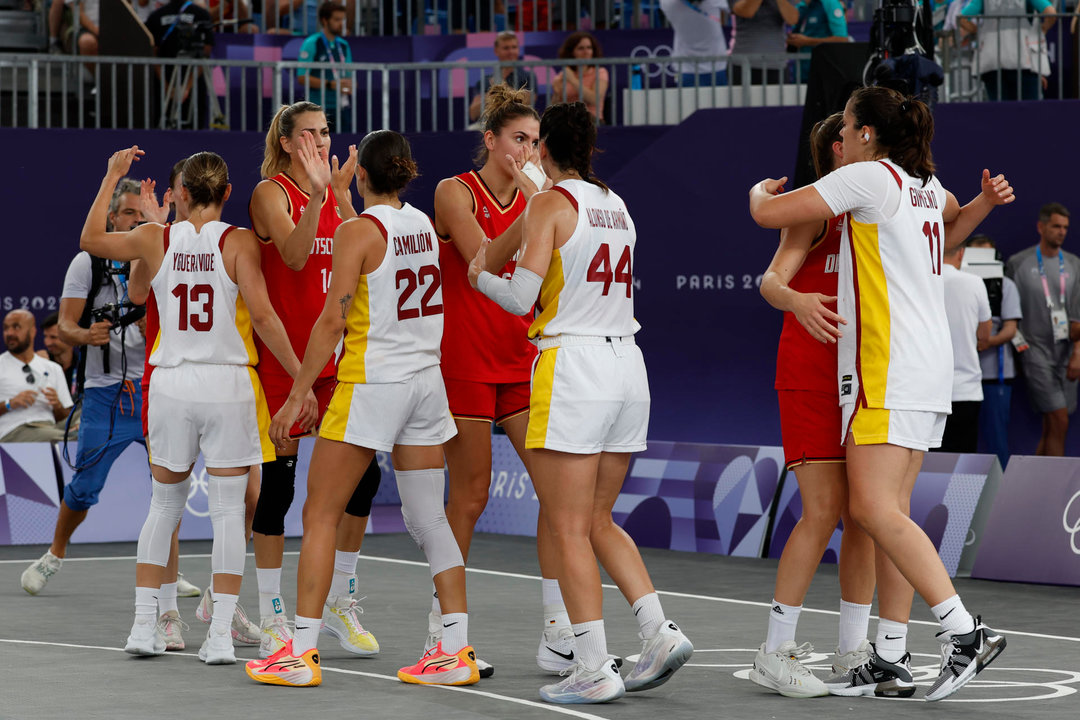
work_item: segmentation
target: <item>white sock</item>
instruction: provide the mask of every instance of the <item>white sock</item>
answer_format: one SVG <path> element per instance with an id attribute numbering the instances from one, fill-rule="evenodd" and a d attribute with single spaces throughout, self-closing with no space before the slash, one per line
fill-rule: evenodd
<path id="1" fill-rule="evenodd" d="M 442 625 L 443 629 L 441 641 L 443 652 L 451 655 L 455 655 L 468 645 L 468 613 L 447 613 L 442 616 Z"/>
<path id="2" fill-rule="evenodd" d="M 939 622 L 943 630 L 951 631 L 955 634 L 963 634 L 972 631 L 975 626 L 974 619 L 966 609 L 958 595 L 954 595 L 941 603 L 932 607 L 932 611 Z"/>
<path id="3" fill-rule="evenodd" d="M 293 655 L 298 657 L 302 655 L 306 652 L 316 647 L 317 639 L 321 628 L 322 618 L 308 618 L 297 615 L 295 618 L 295 632 L 293 642 Z"/>
<path id="4" fill-rule="evenodd" d="M 285 614 L 285 607 L 281 592 L 281 582 L 282 568 L 262 568 L 256 567 L 256 571 L 259 594 L 259 602 L 260 618 L 264 619 Z"/>
<path id="5" fill-rule="evenodd" d="M 335 550 L 334 571 L 329 595 L 334 596 L 349 596 L 355 592 L 354 576 L 358 559 L 358 552 L 354 552 Z"/>
<path id="6" fill-rule="evenodd" d="M 219 634 L 223 632 L 230 633 L 232 620 L 238 600 L 239 595 L 222 593 L 218 592 L 213 594 L 213 613 L 211 625 L 211 630 Z"/>
<path id="7" fill-rule="evenodd" d="M 883 660 L 890 663 L 898 663 L 906 653 L 906 642 L 908 627 L 907 623 L 902 623 L 884 618 L 879 618 L 875 647 L 876 654 Z"/>
<path id="8" fill-rule="evenodd" d="M 169 611 L 174 611 L 178 612 L 177 599 L 177 582 L 170 583 L 162 583 L 158 597 L 158 612 L 159 616 L 164 614 Z"/>
<path id="9" fill-rule="evenodd" d="M 773 605 L 770 611 L 765 653 L 776 652 L 780 646 L 789 641 L 794 643 L 799 615 L 803 606 L 790 606 L 784 605 L 773 599 Z"/>
<path id="10" fill-rule="evenodd" d="M 838 650 L 841 655 L 856 650 L 860 645 L 867 638 L 871 605 L 851 603 L 841 600 L 840 606 L 839 637 Z"/>
<path id="11" fill-rule="evenodd" d="M 558 580 L 556 579 L 542 578 L 542 602 L 545 607 L 552 606 L 560 606 L 564 607 L 564 602 Z"/>
<path id="12" fill-rule="evenodd" d="M 603 619 L 571 625 L 575 636 L 576 646 L 580 660 L 587 670 L 594 671 L 600 668 L 607 660 L 606 634 Z"/>
<path id="13" fill-rule="evenodd" d="M 639 625 L 642 638 L 646 640 L 650 639 L 656 635 L 665 618 L 657 593 L 653 592 L 641 597 L 633 603 L 632 608 Z"/>
<path id="14" fill-rule="evenodd" d="M 159 588 L 139 587 L 137 585 L 135 596 L 135 609 L 136 619 L 149 619 L 156 622 L 157 618 L 158 597 L 160 592 Z"/>

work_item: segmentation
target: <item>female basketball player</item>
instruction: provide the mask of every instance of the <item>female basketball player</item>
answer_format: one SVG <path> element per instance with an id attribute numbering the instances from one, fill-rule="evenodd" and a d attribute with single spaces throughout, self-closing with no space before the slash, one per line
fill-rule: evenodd
<path id="1" fill-rule="evenodd" d="M 855 318 L 855 332 L 844 333 L 839 342 L 839 372 L 851 515 L 931 606 L 942 627 L 943 659 L 940 676 L 925 696 L 936 701 L 957 691 L 1005 648 L 1005 639 L 965 610 L 931 541 L 903 512 L 926 450 L 938 446 L 950 402 L 952 363 L 940 268 L 947 227 L 968 224 L 954 196 L 944 190 L 935 176 L 930 144 L 934 122 L 927 106 L 884 87 L 857 89 L 844 109 L 842 136 L 845 167 L 792 194 L 776 195 L 784 181 L 766 180 L 751 188 L 750 212 L 759 225 L 776 228 L 848 214 L 840 261 L 838 315 Z M 975 202 L 984 207 L 994 195 L 1009 203 L 1013 197 L 1002 175 L 993 179 L 984 171 L 984 191 Z"/>
<path id="2" fill-rule="evenodd" d="M 181 197 L 189 210 L 189 220 L 165 227 L 150 222 L 125 233 L 104 232 L 107 203 L 117 182 L 143 152 L 137 146 L 115 153 L 83 228 L 80 247 L 95 255 L 115 260 L 144 260 L 151 275 L 150 317 L 158 329 L 150 360 L 156 371 L 151 376 L 148 439 L 154 479 L 150 512 L 140 535 L 136 571 L 136 617 L 124 651 L 138 655 L 157 655 L 165 652 L 165 642 L 157 630 L 157 598 L 169 552 L 170 539 L 188 499 L 189 473 L 201 450 L 209 476 L 209 504 L 214 533 L 212 560 L 214 589 L 213 620 L 198 657 L 209 664 L 235 663 L 230 629 L 242 577 L 244 561 L 244 500 L 250 466 L 274 455 L 265 433 L 269 419 L 254 366 L 256 359 L 251 330 L 260 332 L 283 366 L 295 373 L 300 367 L 284 329 L 267 298 L 254 233 L 220 223 L 222 208 L 231 190 L 225 161 L 213 153 L 196 153 L 184 163 Z M 304 400 L 303 423 L 315 422 L 315 398 Z"/>
<path id="3" fill-rule="evenodd" d="M 261 182 L 255 187 L 249 207 L 253 229 L 262 242 L 262 267 L 271 301 L 285 326 L 297 355 L 302 355 L 310 331 L 325 302 L 331 271 L 332 238 L 342 220 L 356 216 L 348 194 L 356 159 L 353 153 L 339 171 L 335 156 L 333 172 L 329 162 L 330 134 L 323 108 L 307 101 L 279 108 L 267 131 Z M 300 427 L 295 427 L 289 441 L 280 447 L 277 459 L 263 467 L 262 485 L 253 525 L 256 566 L 259 586 L 262 639 L 259 655 L 265 659 L 282 647 L 290 634 L 280 589 L 285 517 L 293 499 Z M 334 581 L 323 614 L 323 631 L 338 638 L 342 648 L 361 657 L 378 654 L 377 639 L 358 622 L 361 609 L 354 600 L 357 558 L 380 477 L 378 464 L 372 462 L 342 516 L 336 545 Z M 265 388 L 271 415 L 279 411 L 293 383 L 288 373 L 260 348 L 259 376 Z M 333 357 L 325 362 L 313 389 L 320 402 L 321 413 L 325 411 L 335 386 Z"/>
<path id="4" fill-rule="evenodd" d="M 507 311 L 517 315 L 532 307 L 538 296 L 540 312 L 528 330 L 541 351 L 533 374 L 526 445 L 529 450 L 529 465 L 557 554 L 560 582 L 576 641 L 577 662 L 564 681 L 541 688 L 541 697 L 554 703 L 593 703 L 617 699 L 627 690 L 643 690 L 662 684 L 689 659 L 694 648 L 675 624 L 666 619 L 636 546 L 610 515 L 626 474 L 631 453 L 644 450 L 650 401 L 644 361 L 632 338 L 638 327 L 633 317 L 632 258 L 637 232 L 622 200 L 591 174 L 591 159 L 596 139 L 596 126 L 584 103 L 549 105 L 540 123 L 540 154 L 545 173 L 554 181 L 553 190 L 534 195 L 525 214 L 522 255 L 510 279 L 487 272 L 484 245 L 470 266 L 470 281 Z M 598 558 L 633 607 L 644 643 L 640 659 L 625 682 L 607 653 Z"/>
<path id="5" fill-rule="evenodd" d="M 466 561 L 476 523 L 486 506 L 491 478 L 491 422 L 502 427 L 519 455 L 524 459 L 529 403 L 529 378 L 536 351 L 528 337 L 529 316 L 510 316 L 468 284 L 467 267 L 485 239 L 492 239 L 502 262 L 498 267 L 503 275 L 514 272 L 513 255 L 521 244 L 521 215 L 528 200 L 538 189 L 521 169 L 537 150 L 540 117 L 529 103 L 529 92 L 497 84 L 488 89 L 483 118 L 483 142 L 478 157 L 480 168 L 440 181 L 435 193 L 435 228 L 439 235 L 445 314 L 441 367 L 450 408 L 459 433 L 444 446 L 450 482 L 446 515 Z M 574 652 L 573 636 L 559 590 L 546 524 L 541 511 L 537 531 L 542 581 L 544 626 L 536 660 L 542 669 L 558 672 L 570 664 L 565 658 Z M 428 649 L 437 643 L 441 627 L 436 597 L 429 620 Z M 490 665 L 478 659 L 484 678 L 494 671 Z"/>
<path id="6" fill-rule="evenodd" d="M 333 560 L 334 527 L 376 451 L 391 451 L 406 526 L 426 555 L 441 605 L 443 624 L 442 640 L 414 666 L 399 669 L 398 678 L 409 683 L 460 685 L 476 683 L 480 675 L 467 636 L 468 623 L 463 559 L 443 511 L 443 443 L 456 434 L 438 366 L 443 324 L 441 286 L 436 235 L 428 217 L 399 199 L 399 194 L 418 173 L 405 137 L 387 130 L 367 135 L 360 145 L 356 177 L 366 210 L 358 217 L 344 222 L 335 233 L 333 273 L 324 309 L 312 329 L 301 370 L 286 403 L 275 416 L 270 431 L 275 444 L 285 443 L 301 402 L 345 332 L 344 351 L 338 366 L 338 382 L 317 439 L 310 467 L 299 570 L 295 637 L 267 660 L 248 663 L 247 674 L 263 683 L 297 686 L 321 684 L 321 672 L 316 647 L 321 608 L 329 590 Z"/>

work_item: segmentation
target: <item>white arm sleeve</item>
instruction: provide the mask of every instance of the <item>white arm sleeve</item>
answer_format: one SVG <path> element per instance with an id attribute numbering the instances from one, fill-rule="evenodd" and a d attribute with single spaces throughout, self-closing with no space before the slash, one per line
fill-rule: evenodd
<path id="1" fill-rule="evenodd" d="M 535 273 L 518 265 L 510 279 L 501 278 L 486 271 L 481 272 L 478 278 L 478 289 L 505 310 L 515 315 L 523 315 L 532 308 L 539 294 L 542 282 L 542 278 Z"/>

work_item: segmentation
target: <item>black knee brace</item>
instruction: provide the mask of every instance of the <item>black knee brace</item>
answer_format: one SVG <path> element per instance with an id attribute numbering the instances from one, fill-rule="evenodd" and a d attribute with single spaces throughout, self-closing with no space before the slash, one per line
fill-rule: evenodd
<path id="1" fill-rule="evenodd" d="M 254 532 L 271 536 L 280 536 L 284 534 L 284 520 L 294 497 L 297 456 L 279 456 L 275 461 L 262 464 L 261 486 L 252 526 Z"/>
<path id="2" fill-rule="evenodd" d="M 353 517 L 369 517 L 371 510 L 372 502 L 379 488 L 381 480 L 381 472 L 376 458 L 373 458 L 350 499 L 345 512 Z"/>

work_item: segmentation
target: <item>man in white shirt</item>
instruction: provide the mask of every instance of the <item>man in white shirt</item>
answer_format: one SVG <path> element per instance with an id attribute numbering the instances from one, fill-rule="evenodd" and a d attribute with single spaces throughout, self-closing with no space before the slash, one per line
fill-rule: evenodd
<path id="1" fill-rule="evenodd" d="M 992 319 L 987 290 L 982 279 L 972 274 L 960 271 L 964 249 L 963 244 L 943 256 L 941 269 L 945 292 L 945 305 L 953 351 L 953 374 L 952 411 L 947 420 L 940 450 L 944 452 L 972 453 L 977 451 L 979 414 L 983 398 L 982 373 L 978 351 L 986 347 L 990 336 Z"/>
<path id="2" fill-rule="evenodd" d="M 661 9 L 673 28 L 673 55 L 677 57 L 707 57 L 726 56 L 728 52 L 723 27 L 725 13 L 729 11 L 728 0 L 660 0 Z M 683 86 L 726 85 L 727 61 L 702 60 L 698 62 L 684 62 L 677 64 Z"/>
<path id="3" fill-rule="evenodd" d="M 62 441 L 64 433 L 63 422 L 67 417 L 73 404 L 63 371 L 58 364 L 36 354 L 33 349 L 36 332 L 36 320 L 28 310 L 18 309 L 8 313 L 3 320 L 3 335 L 7 351 L 0 358 L 0 442 Z"/>

